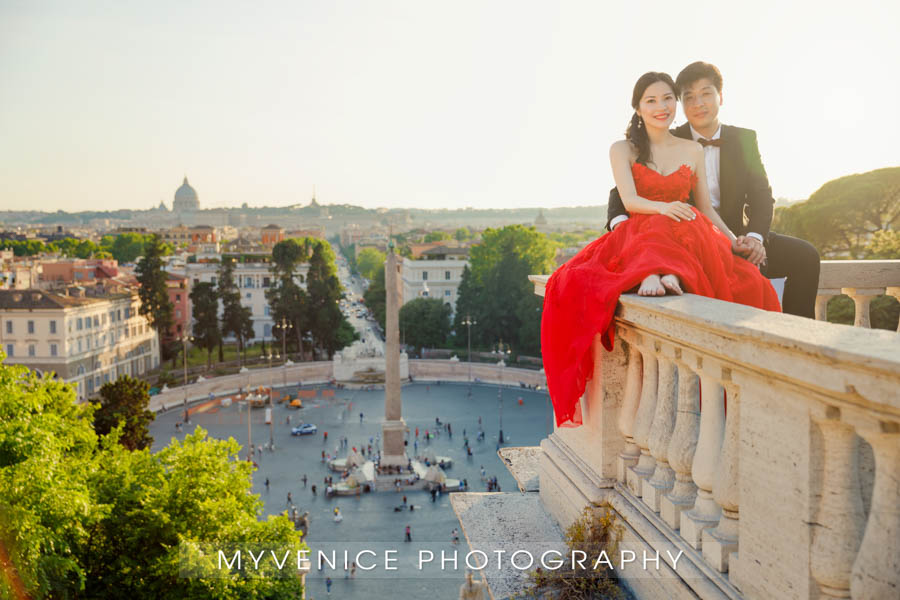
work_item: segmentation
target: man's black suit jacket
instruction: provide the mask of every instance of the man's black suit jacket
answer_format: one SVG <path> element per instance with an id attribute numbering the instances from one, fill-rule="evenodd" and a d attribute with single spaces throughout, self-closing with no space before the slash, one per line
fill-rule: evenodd
<path id="1" fill-rule="evenodd" d="M 755 231 L 766 241 L 773 217 L 774 201 L 766 172 L 761 160 L 755 131 L 722 124 L 720 135 L 721 140 L 719 181 L 720 187 L 720 200 L 719 215 L 736 236 Z M 628 215 L 617 189 L 613 188 L 609 196 L 607 230 L 612 219 L 620 215 Z M 686 139 L 692 139 L 690 125 L 686 123 L 671 131 L 674 135 Z"/>

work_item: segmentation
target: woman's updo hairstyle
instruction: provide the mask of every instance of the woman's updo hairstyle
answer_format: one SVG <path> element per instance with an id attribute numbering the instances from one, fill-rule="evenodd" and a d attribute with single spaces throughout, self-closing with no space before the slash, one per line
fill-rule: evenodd
<path id="1" fill-rule="evenodd" d="M 654 83 L 662 81 L 667 84 L 674 94 L 676 89 L 675 83 L 669 74 L 661 72 L 649 72 L 642 75 L 635 84 L 632 97 L 631 105 L 635 110 L 625 134 L 626 139 L 630 141 L 638 153 L 636 162 L 646 165 L 650 160 L 650 143 L 645 124 L 637 111 L 642 97 L 647 88 Z"/>

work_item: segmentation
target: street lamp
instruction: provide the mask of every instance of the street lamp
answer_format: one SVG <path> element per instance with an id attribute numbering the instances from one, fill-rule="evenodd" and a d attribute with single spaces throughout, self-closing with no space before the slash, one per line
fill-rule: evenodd
<path id="1" fill-rule="evenodd" d="M 183 345 L 183 350 L 184 396 L 183 407 L 184 405 L 184 416 L 183 420 L 185 424 L 189 424 L 189 414 L 187 406 L 187 398 L 188 394 L 187 389 L 188 382 L 187 381 L 187 343 L 195 339 L 185 330 L 183 330 L 180 340 Z"/>
<path id="2" fill-rule="evenodd" d="M 469 365 L 468 366 L 468 378 L 471 391 L 472 373 L 471 348 L 471 326 L 477 324 L 477 321 L 471 318 L 472 317 L 467 313 L 465 320 L 461 323 L 467 327 L 468 348 L 468 352 L 467 356 Z"/>
<path id="3" fill-rule="evenodd" d="M 508 344 L 504 345 L 501 339 L 497 346 L 497 350 L 494 352 L 498 357 L 498 379 L 501 381 L 498 384 L 498 395 L 499 417 L 499 443 L 504 443 L 504 439 L 502 427 L 502 408 L 503 404 L 502 395 L 502 365 L 504 360 L 511 352 Z"/>
<path id="4" fill-rule="evenodd" d="M 274 421 L 273 398 L 273 384 L 274 376 L 271 371 L 272 367 L 272 362 L 273 358 L 277 361 L 279 357 L 277 353 L 273 354 L 270 352 L 267 356 L 269 363 L 270 384 L 269 391 L 269 407 L 270 413 L 269 417 L 270 433 L 270 440 L 269 447 L 270 451 L 274 451 Z"/>
<path id="5" fill-rule="evenodd" d="M 293 327 L 292 323 L 283 316 L 276 324 L 279 325 L 282 339 L 282 355 L 284 359 L 283 370 L 283 387 L 286 387 L 286 368 L 287 364 L 286 343 L 286 332 Z"/>

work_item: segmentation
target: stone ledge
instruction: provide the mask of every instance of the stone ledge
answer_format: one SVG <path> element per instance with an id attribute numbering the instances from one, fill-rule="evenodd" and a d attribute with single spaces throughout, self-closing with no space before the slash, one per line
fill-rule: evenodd
<path id="1" fill-rule="evenodd" d="M 501 448 L 498 453 L 505 465 L 516 481 L 520 492 L 539 492 L 539 473 L 542 450 L 538 445 L 531 447 L 511 447 Z"/>
<path id="2" fill-rule="evenodd" d="M 471 551 L 480 551 L 486 553 L 490 560 L 490 567 L 480 573 L 487 583 L 489 594 L 493 600 L 499 600 L 521 592 L 528 583 L 528 572 L 539 566 L 540 555 L 547 550 L 555 550 L 565 555 L 566 547 L 562 533 L 541 503 L 538 493 L 454 493 L 450 495 L 451 504 L 460 522 L 462 530 Z M 518 570 L 511 566 L 509 560 L 512 553 L 521 550 L 529 552 L 535 557 L 535 563 L 530 569 Z M 505 552 L 500 570 L 496 569 L 497 559 L 496 550 Z M 519 557 L 516 562 L 523 565 L 527 558 Z M 479 561 L 480 557 L 476 555 L 472 560 Z"/>

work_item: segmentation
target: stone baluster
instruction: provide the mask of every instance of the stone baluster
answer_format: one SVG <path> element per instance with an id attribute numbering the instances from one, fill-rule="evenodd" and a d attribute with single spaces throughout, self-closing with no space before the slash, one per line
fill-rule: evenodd
<path id="1" fill-rule="evenodd" d="M 852 564 L 860 545 L 864 523 L 864 512 L 858 474 L 858 438 L 853 427 L 840 420 L 840 409 L 828 406 L 823 418 L 813 418 L 823 435 L 823 474 L 821 500 L 815 519 L 816 525 L 811 553 L 811 571 L 823 598 L 850 598 L 850 581 Z"/>
<path id="2" fill-rule="evenodd" d="M 660 515 L 667 524 L 674 529 L 679 529 L 681 513 L 691 508 L 695 503 L 697 488 L 692 479 L 691 467 L 697 445 L 701 416 L 699 402 L 700 383 L 697 374 L 688 366 L 687 361 L 683 359 L 681 350 L 676 348 L 676 362 L 678 369 L 678 398 L 676 422 L 667 454 L 669 463 L 675 472 L 675 482 L 672 490 L 660 500 Z"/>
<path id="3" fill-rule="evenodd" d="M 884 294 L 895 297 L 900 302 L 900 286 L 895 286 L 891 287 L 887 287 Z M 900 333 L 900 322 L 898 322 L 898 333 Z"/>
<path id="4" fill-rule="evenodd" d="M 617 480 L 621 483 L 625 484 L 627 470 L 636 464 L 640 456 L 640 449 L 634 440 L 634 428 L 637 410 L 640 402 L 642 375 L 642 361 L 641 354 L 634 343 L 630 343 L 628 350 L 628 361 L 623 402 L 619 414 L 617 425 L 625 441 L 625 449 L 618 455 L 617 464 Z"/>
<path id="5" fill-rule="evenodd" d="M 868 519 L 860 548 L 853 566 L 850 587 L 852 598 L 900 598 L 900 505 L 897 501 L 900 486 L 900 422 L 880 422 L 878 428 L 858 428 L 857 432 L 871 445 L 875 458 L 875 479 Z"/>
<path id="6" fill-rule="evenodd" d="M 642 481 L 652 476 L 655 468 L 655 461 L 649 451 L 649 436 L 655 410 L 657 398 L 658 376 L 658 363 L 655 348 L 639 346 L 642 357 L 643 372 L 639 407 L 636 414 L 633 433 L 633 439 L 640 449 L 640 456 L 637 464 L 627 470 L 626 477 L 627 486 L 634 495 L 640 497 L 642 490 Z"/>
<path id="7" fill-rule="evenodd" d="M 670 354 L 674 349 L 667 346 L 665 352 L 658 355 L 658 387 L 656 408 L 649 436 L 649 449 L 655 461 L 654 473 L 650 479 L 643 482 L 642 497 L 645 503 L 655 512 L 659 512 L 661 498 L 671 490 L 674 484 L 675 474 L 668 462 L 668 448 L 674 428 L 676 416 L 678 387 L 675 363 Z"/>
<path id="8" fill-rule="evenodd" d="M 714 568 L 723 573 L 728 571 L 729 555 L 738 551 L 739 521 L 739 493 L 740 393 L 738 387 L 730 383 L 730 370 L 723 368 L 723 377 L 727 394 L 727 409 L 724 438 L 713 485 L 713 498 L 723 511 L 716 527 L 704 530 L 702 534 L 702 555 Z"/>
<path id="9" fill-rule="evenodd" d="M 830 299 L 841 294 L 841 289 L 818 289 L 815 304 L 815 319 L 821 321 L 827 321 L 827 305 Z"/>
<path id="10" fill-rule="evenodd" d="M 718 524 L 722 511 L 713 498 L 713 487 L 722 446 L 725 427 L 724 392 L 719 380 L 712 372 L 713 367 L 709 366 L 705 368 L 701 358 L 697 360 L 697 367 L 700 372 L 702 403 L 700 414 L 700 428 L 698 442 L 691 465 L 692 478 L 697 487 L 697 493 L 693 508 L 681 514 L 680 525 L 680 533 L 689 545 L 695 549 L 700 549 L 703 531 Z"/>
<path id="11" fill-rule="evenodd" d="M 869 311 L 871 300 L 884 292 L 884 288 L 842 288 L 842 292 L 854 300 L 855 308 L 855 315 L 854 326 L 867 328 L 871 328 Z"/>

